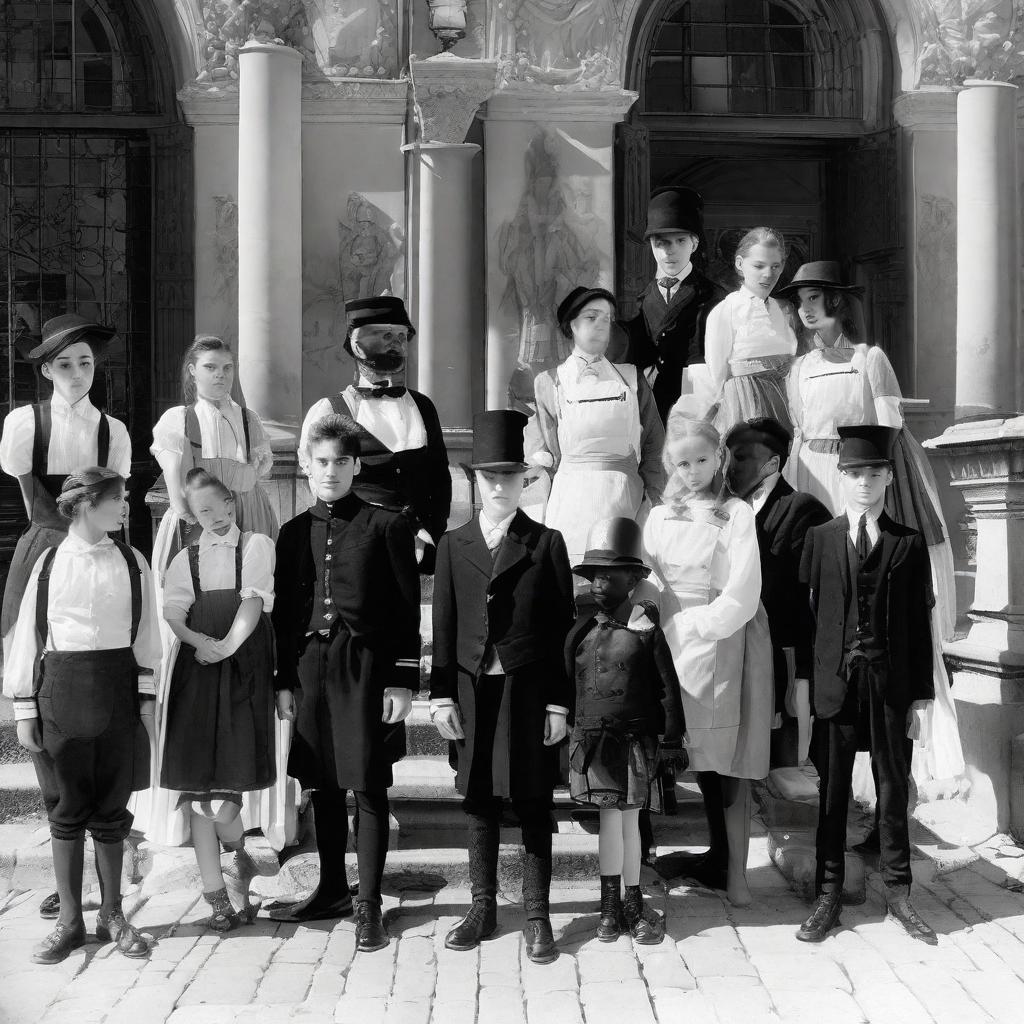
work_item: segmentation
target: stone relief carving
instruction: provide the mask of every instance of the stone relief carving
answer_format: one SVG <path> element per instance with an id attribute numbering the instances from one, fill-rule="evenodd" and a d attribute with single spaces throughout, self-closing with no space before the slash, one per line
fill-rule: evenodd
<path id="1" fill-rule="evenodd" d="M 918 198 L 918 239 L 916 250 L 918 288 L 929 303 L 939 301 L 949 282 L 956 279 L 956 206 L 954 200 L 948 197 L 924 192 Z"/>
<path id="2" fill-rule="evenodd" d="M 238 202 L 232 194 L 213 195 L 215 214 L 213 241 L 213 249 L 215 265 L 214 282 L 214 296 L 219 304 L 231 313 L 225 319 L 221 329 L 224 339 L 233 342 L 237 340 L 238 280 Z"/>
<path id="3" fill-rule="evenodd" d="M 304 0 L 303 5 L 310 24 L 316 62 L 326 75 L 335 76 L 397 78 L 399 69 L 398 39 L 399 35 L 399 13 L 397 0 Z"/>
<path id="4" fill-rule="evenodd" d="M 920 54 L 921 84 L 958 85 L 968 78 L 1009 80 L 1024 73 L 1024 4 L 1017 0 L 914 0 L 919 15 L 924 41 Z"/>
<path id="5" fill-rule="evenodd" d="M 238 52 L 248 41 L 276 42 L 291 46 L 302 53 L 307 62 L 315 62 L 312 35 L 302 0 L 201 0 L 205 40 L 203 47 L 203 66 L 197 77 L 198 82 L 204 84 L 226 84 L 238 79 Z"/>
<path id="6" fill-rule="evenodd" d="M 423 141 L 462 143 L 480 106 L 495 89 L 498 70 L 497 62 L 460 58 L 448 52 L 420 61 L 411 54 L 409 62 L 416 113 Z"/>

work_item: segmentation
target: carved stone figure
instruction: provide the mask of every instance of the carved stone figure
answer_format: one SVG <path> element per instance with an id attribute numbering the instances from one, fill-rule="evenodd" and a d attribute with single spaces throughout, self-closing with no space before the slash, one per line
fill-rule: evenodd
<path id="1" fill-rule="evenodd" d="M 396 282 L 395 278 L 401 264 L 404 247 L 404 233 L 400 225 L 360 194 L 354 192 L 349 194 L 345 219 L 338 222 L 339 246 L 339 274 L 345 301 L 385 294 L 404 295 L 404 281 Z"/>
<path id="2" fill-rule="evenodd" d="M 914 0 L 919 13 L 924 40 L 920 56 L 921 84 L 959 85 L 967 78 L 1008 80 L 1024 72 L 1024 6 L 1017 0 Z"/>
<path id="3" fill-rule="evenodd" d="M 303 0 L 317 62 L 326 74 L 337 76 L 393 78 L 398 77 L 398 6 L 395 0 Z"/>

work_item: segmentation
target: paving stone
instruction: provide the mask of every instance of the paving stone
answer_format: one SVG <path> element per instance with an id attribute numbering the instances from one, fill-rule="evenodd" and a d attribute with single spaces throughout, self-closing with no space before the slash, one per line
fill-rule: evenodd
<path id="1" fill-rule="evenodd" d="M 654 1012 L 646 985 L 639 979 L 634 980 L 585 982 L 581 985 L 580 994 L 588 1024 L 621 1024 L 624 1020 L 633 1024 L 655 1024 Z"/>
<path id="2" fill-rule="evenodd" d="M 939 1024 L 973 1024 L 980 1021 L 989 1024 L 992 1019 L 967 993 L 947 971 L 924 964 L 907 964 L 898 971 L 900 979 L 925 1007 L 933 1019 Z"/>
<path id="3" fill-rule="evenodd" d="M 678 943 L 677 948 L 687 969 L 696 978 L 746 977 L 757 978 L 757 971 L 741 949 L 723 945 L 719 942 L 712 939 L 694 939 Z"/>
<path id="4" fill-rule="evenodd" d="M 281 945 L 274 951 L 272 964 L 316 964 L 324 957 L 331 936 L 331 932 L 301 928 L 292 936 L 282 941 Z"/>
<path id="5" fill-rule="evenodd" d="M 698 991 L 686 991 L 676 988 L 652 989 L 651 994 L 657 1019 L 663 1024 L 719 1024 L 719 1019 L 711 1003 L 705 995 Z"/>
<path id="6" fill-rule="evenodd" d="M 855 988 L 854 995 L 855 1000 L 862 1010 L 866 1019 L 874 1024 L 930 1024 L 932 1018 L 924 1006 L 902 982 L 894 981 L 865 987 L 861 989 Z"/>
<path id="7" fill-rule="evenodd" d="M 768 991 L 757 978 L 727 977 L 699 977 L 699 987 L 708 999 L 723 1024 L 751 1024 L 754 1020 L 760 1024 L 775 1024 L 779 1019 L 774 1012 Z"/>
<path id="8" fill-rule="evenodd" d="M 67 999 L 51 1004 L 40 1019 L 40 1024 L 67 1024 L 72 1021 L 76 1024 L 99 1024 L 106 1015 L 106 1009 L 103 1004 L 90 997 L 78 999 Z"/>
<path id="9" fill-rule="evenodd" d="M 527 1004 L 527 1024 L 583 1024 L 583 1017 L 578 996 L 574 992 L 562 991 L 549 991 L 542 996 L 534 997 L 528 995 Z"/>
<path id="10" fill-rule="evenodd" d="M 344 991 L 346 996 L 358 997 L 376 997 L 382 999 L 390 993 L 394 978 L 395 966 L 395 951 L 393 943 L 388 948 L 369 954 L 357 954 L 348 972 Z"/>
<path id="11" fill-rule="evenodd" d="M 234 1018 L 234 1024 L 290 1024 L 293 1020 L 291 1006 L 269 1006 L 262 1004 L 256 1003 L 241 1009 Z"/>
<path id="12" fill-rule="evenodd" d="M 391 993 L 391 999 L 400 1002 L 410 1002 L 419 1001 L 428 1005 L 436 987 L 436 969 L 434 965 L 414 968 L 404 966 L 399 963 Z"/>
<path id="13" fill-rule="evenodd" d="M 242 1006 L 212 1005 L 191 1005 L 177 1008 L 168 1019 L 168 1024 L 233 1024 L 236 1016 L 243 1008 Z"/>
<path id="14" fill-rule="evenodd" d="M 852 986 L 849 978 L 835 961 L 824 955 L 793 954 L 787 953 L 760 953 L 751 957 L 751 962 L 756 968 L 763 983 L 770 991 L 795 989 L 805 991 L 812 989 L 836 989 L 849 992 Z"/>
<path id="15" fill-rule="evenodd" d="M 316 967 L 304 1004 L 304 1009 L 310 1012 L 318 1013 L 324 1011 L 328 1011 L 332 1014 L 345 988 L 346 980 L 344 973 L 336 965 L 323 962 Z"/>
<path id="16" fill-rule="evenodd" d="M 305 998 L 310 986 L 315 970 L 315 964 L 280 963 L 274 962 L 264 972 L 255 996 L 255 1002 L 262 1005 L 287 1004 L 301 1003 Z"/>
<path id="17" fill-rule="evenodd" d="M 170 1017 L 184 989 L 184 985 L 164 979 L 161 984 L 137 987 L 129 991 L 113 1008 L 104 1024 L 138 1024 L 141 1020 L 149 1024 L 162 1024 Z"/>
<path id="18" fill-rule="evenodd" d="M 1002 1024 L 1019 1024 L 1024 1011 L 1024 982 L 1008 968 L 966 972 L 956 972 L 956 979 L 974 1001 L 994 1019 Z"/>
<path id="19" fill-rule="evenodd" d="M 563 952 L 553 963 L 542 965 L 533 963 L 527 959 L 524 963 L 522 974 L 524 991 L 528 1001 L 534 1001 L 548 993 L 563 992 L 578 993 L 580 986 L 580 978 L 576 958 Z"/>
<path id="20" fill-rule="evenodd" d="M 845 950 L 838 948 L 834 951 L 835 961 L 849 978 L 855 991 L 867 987 L 878 985 L 894 984 L 899 980 L 887 960 L 875 949 L 865 944 L 865 948 L 856 948 Z"/>
<path id="21" fill-rule="evenodd" d="M 428 1024 L 431 1015 L 430 1000 L 424 999 L 416 1001 L 408 1000 L 397 1000 L 393 998 L 388 1001 L 387 1009 L 384 1020 L 386 1024 Z"/>
<path id="22" fill-rule="evenodd" d="M 225 1005 L 245 1005 L 252 1000 L 263 976 L 263 970 L 258 967 L 232 964 L 229 970 L 207 970 L 187 987 L 179 1000 L 179 1007 L 198 1004 Z"/>
<path id="23" fill-rule="evenodd" d="M 370 996 L 356 996 L 350 995 L 346 992 L 338 1001 L 334 1014 L 334 1019 L 337 1024 L 383 1024 L 387 1008 L 385 998 Z"/>
<path id="24" fill-rule="evenodd" d="M 477 1016 L 477 1008 L 476 999 L 457 1001 L 434 1001 L 430 1018 L 431 1024 L 476 1024 Z"/>
<path id="25" fill-rule="evenodd" d="M 593 982 L 620 982 L 636 980 L 640 978 L 640 967 L 633 952 L 607 952 L 589 949 L 580 953 L 577 958 L 580 979 L 582 984 Z"/>
<path id="26" fill-rule="evenodd" d="M 696 981 L 683 962 L 676 949 L 669 947 L 663 952 L 658 952 L 647 955 L 642 961 L 643 978 L 649 989 L 671 989 L 693 990 L 697 988 Z M 659 950 L 664 947 L 650 947 Z"/>
<path id="27" fill-rule="evenodd" d="M 480 987 L 478 998 L 478 1018 L 481 1024 L 526 1024 L 526 1018 L 521 991 L 518 987 L 506 986 Z"/>
<path id="28" fill-rule="evenodd" d="M 801 991 L 793 989 L 771 990 L 771 999 L 781 1020 L 788 1024 L 864 1024 L 866 1019 L 863 1009 L 848 991 L 831 988 L 817 988 Z M 905 1024 L 909 1024 L 912 1018 L 908 1018 Z"/>

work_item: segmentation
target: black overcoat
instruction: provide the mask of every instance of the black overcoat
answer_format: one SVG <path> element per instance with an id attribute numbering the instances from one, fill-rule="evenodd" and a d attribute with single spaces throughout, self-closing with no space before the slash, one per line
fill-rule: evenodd
<path id="1" fill-rule="evenodd" d="M 710 310 L 725 298 L 726 291 L 695 268 L 673 293 L 671 302 L 666 305 L 663 295 L 655 280 L 638 297 L 638 312 L 634 318 L 621 324 L 629 338 L 627 360 L 643 371 L 655 365 L 659 371 L 652 388 L 659 412 L 664 421 L 681 392 L 683 370 L 688 365 L 705 363 L 704 343 L 706 321 Z"/>
<path id="2" fill-rule="evenodd" d="M 518 510 L 494 559 L 487 547 L 477 517 L 442 538 L 438 550 L 433 599 L 433 654 L 430 686 L 432 699 L 455 699 L 464 717 L 465 739 L 456 744 L 458 792 L 465 794 L 475 751 L 474 738 L 476 694 L 484 653 L 490 643 L 495 645 L 506 679 L 491 759 L 494 795 L 520 800 L 549 798 L 557 774 L 558 750 L 542 745 L 547 705 L 573 708 L 574 687 L 565 670 L 563 647 L 574 617 L 572 576 L 562 534 L 540 525 Z"/>
<path id="3" fill-rule="evenodd" d="M 809 587 L 800 580 L 800 567 L 806 537 L 810 528 L 828 523 L 833 517 L 823 504 L 811 495 L 795 491 L 781 476 L 755 517 L 760 556 L 762 587 L 761 599 L 768 618 L 773 650 L 776 712 L 783 712 L 789 677 L 785 648 L 793 648 L 795 664 L 795 677 L 810 680 L 812 676 L 814 621 L 809 602 Z"/>
<path id="4" fill-rule="evenodd" d="M 276 545 L 275 600 L 272 616 L 277 645 L 276 689 L 303 689 L 303 666 L 316 663 L 303 655 L 319 640 L 308 636 L 314 603 L 315 575 L 325 573 L 327 562 L 316 557 L 315 531 L 331 531 L 330 592 L 338 623 L 331 642 L 330 675 L 324 696 L 319 733 L 305 736 L 297 721 L 288 772 L 304 782 L 325 775 L 317 754 L 322 743 L 331 742 L 339 787 L 361 790 L 390 779 L 390 764 L 405 755 L 405 724 L 387 726 L 381 721 L 384 689 L 390 686 L 419 690 L 419 577 L 412 534 L 405 516 L 369 505 L 350 493 L 335 503 L 332 516 L 321 502 L 283 525 Z"/>
<path id="5" fill-rule="evenodd" d="M 934 699 L 930 613 L 933 602 L 929 560 L 923 535 L 883 514 L 878 519 L 881 549 L 878 584 L 870 610 L 874 636 L 888 637 L 884 702 L 899 712 L 905 712 L 914 701 Z M 850 564 L 848 519 L 845 514 L 808 531 L 801 566 L 801 580 L 809 586 L 815 618 L 813 697 L 814 713 L 820 718 L 830 718 L 841 710 L 847 689 L 845 637 L 848 623 L 857 616 L 857 590 Z"/>

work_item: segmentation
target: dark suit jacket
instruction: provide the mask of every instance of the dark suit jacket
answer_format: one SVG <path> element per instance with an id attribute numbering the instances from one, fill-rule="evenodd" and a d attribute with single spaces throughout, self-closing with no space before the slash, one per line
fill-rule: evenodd
<path id="1" fill-rule="evenodd" d="M 781 477 L 755 518 L 761 565 L 762 583 L 761 599 L 769 621 L 774 659 L 776 711 L 782 712 L 788 680 L 788 671 L 784 648 L 794 648 L 796 677 L 810 680 L 812 676 L 812 656 L 814 621 L 810 608 L 808 586 L 800 580 L 800 569 L 805 540 L 809 529 L 829 522 L 832 517 L 823 504 L 809 494 L 797 492 Z"/>
<path id="2" fill-rule="evenodd" d="M 476 687 L 487 645 L 495 645 L 506 679 L 492 756 L 494 795 L 530 798 L 549 795 L 553 779 L 550 751 L 542 745 L 545 709 L 550 703 L 572 709 L 574 690 L 564 668 L 563 647 L 574 617 L 573 588 L 567 553 L 561 534 L 537 523 L 518 510 L 493 561 L 475 516 L 465 525 L 442 536 L 438 549 L 433 598 L 433 651 L 430 687 L 432 699 L 451 698 L 459 705 L 465 719 L 466 739 L 458 744 L 459 790 L 464 793 L 474 753 Z"/>
<path id="3" fill-rule="evenodd" d="M 920 533 L 891 519 L 885 512 L 879 518 L 881 553 L 880 580 L 870 612 L 874 635 L 888 637 L 886 662 L 885 703 L 903 712 L 915 701 L 934 698 L 930 613 L 933 602 L 927 548 Z M 856 580 L 850 566 L 848 517 L 844 514 L 808 532 L 799 577 L 810 589 L 815 618 L 814 665 L 813 686 L 815 715 L 828 719 L 839 712 L 846 696 L 847 680 L 845 639 L 847 623 L 857 616 Z"/>
<path id="4" fill-rule="evenodd" d="M 705 328 L 708 312 L 727 296 L 723 288 L 695 269 L 674 292 L 672 301 L 667 307 L 657 281 L 652 281 L 638 299 L 639 311 L 635 317 L 622 325 L 629 338 L 627 361 L 632 362 L 641 370 L 657 365 L 658 373 L 652 389 L 663 421 L 680 394 L 683 369 L 688 365 L 705 362 L 704 349 Z"/>

